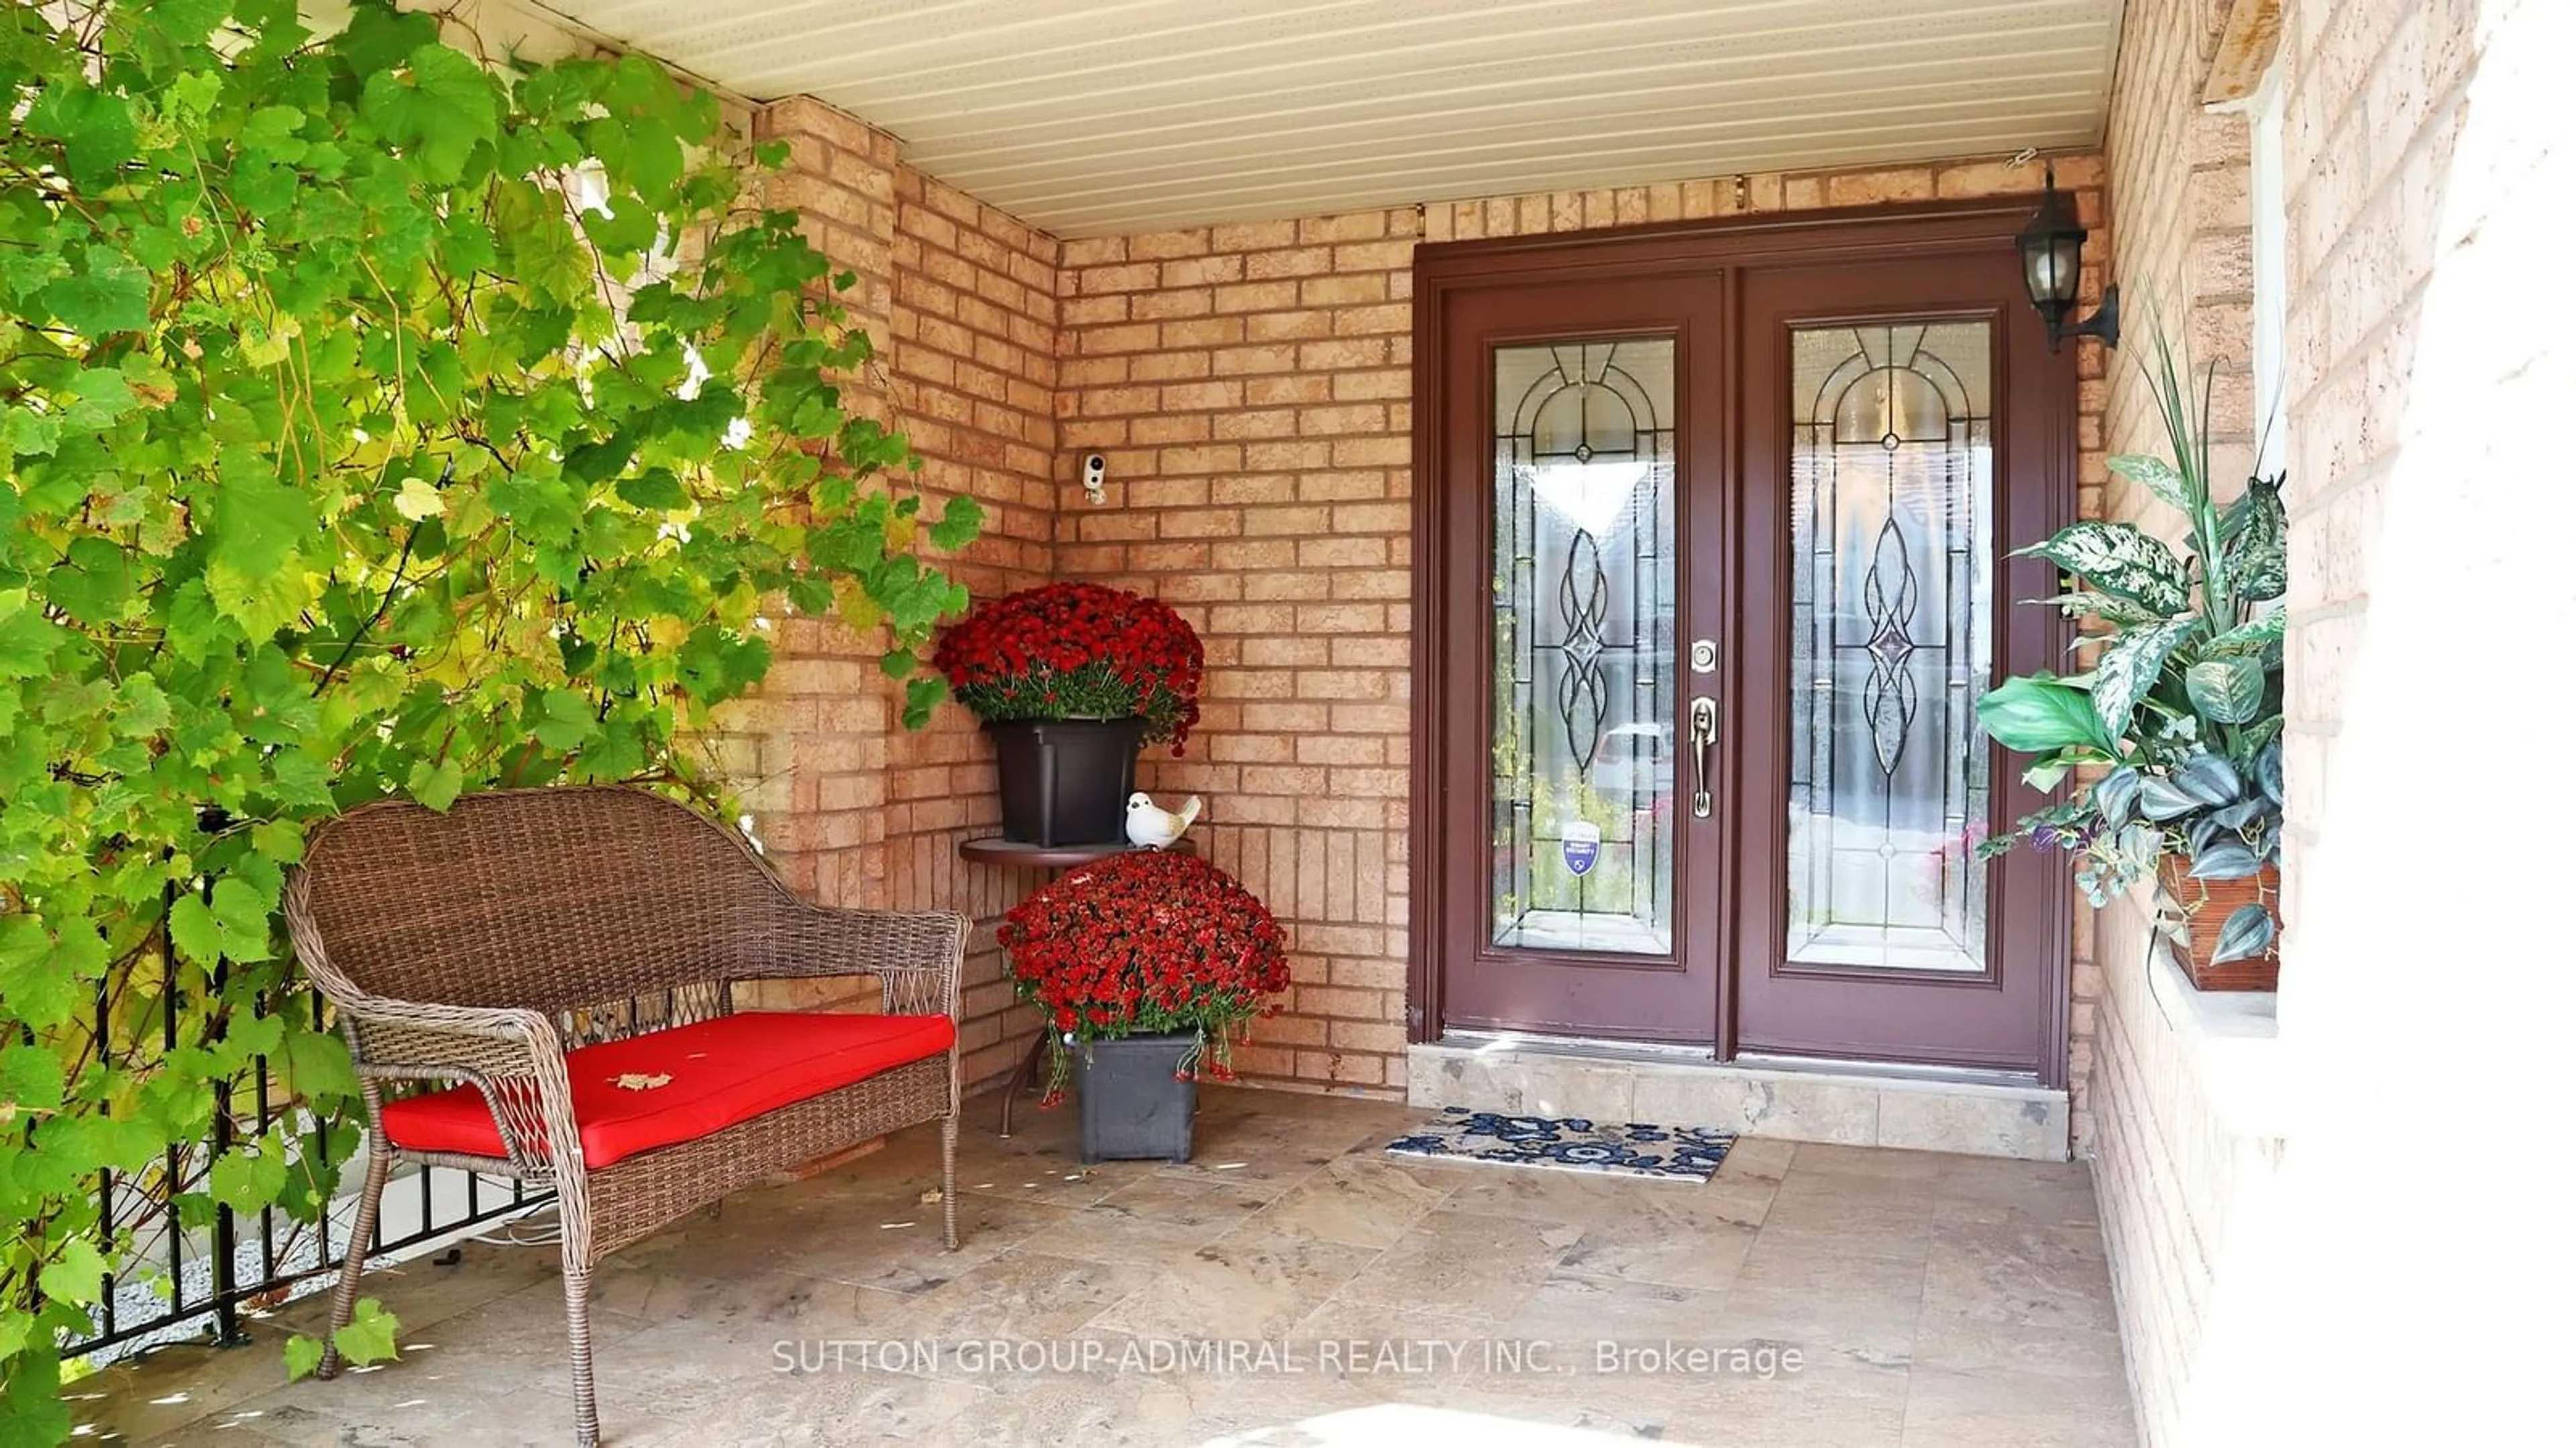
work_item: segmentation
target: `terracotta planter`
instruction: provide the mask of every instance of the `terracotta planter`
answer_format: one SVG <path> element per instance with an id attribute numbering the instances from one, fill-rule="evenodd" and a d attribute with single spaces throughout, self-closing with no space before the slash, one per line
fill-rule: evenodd
<path id="1" fill-rule="evenodd" d="M 2260 903 L 2278 913 L 2280 898 L 2278 867 L 2265 865 L 2256 876 L 2229 880 L 2196 880 L 2188 874 L 2190 861 L 2177 855 L 2166 855 L 2159 864 L 2159 885 L 2186 919 L 2184 936 L 2177 944 L 2177 954 L 2195 988 L 2207 991 L 2271 991 L 2277 989 L 2278 938 L 2259 955 L 2212 964 L 2210 958 L 2227 917 L 2241 906 Z"/>
<path id="2" fill-rule="evenodd" d="M 996 744 L 1004 834 L 1006 840 L 1045 847 L 1124 843 L 1126 800 L 1134 788 L 1135 766 L 1148 725 L 1141 717 L 1115 720 L 1000 721 L 983 725 Z"/>

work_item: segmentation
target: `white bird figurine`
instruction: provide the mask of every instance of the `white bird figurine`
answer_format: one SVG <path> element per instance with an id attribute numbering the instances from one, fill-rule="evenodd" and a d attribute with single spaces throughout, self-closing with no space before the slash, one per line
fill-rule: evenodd
<path id="1" fill-rule="evenodd" d="M 1204 803 L 1198 795 L 1190 796 L 1178 814 L 1158 808 L 1148 794 L 1136 791 L 1128 800 L 1125 829 L 1128 839 L 1136 846 L 1162 850 L 1178 841 L 1199 815 Z"/>

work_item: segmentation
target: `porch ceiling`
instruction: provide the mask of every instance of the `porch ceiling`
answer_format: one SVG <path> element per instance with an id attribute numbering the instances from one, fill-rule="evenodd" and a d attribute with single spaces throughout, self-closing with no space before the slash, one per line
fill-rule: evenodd
<path id="1" fill-rule="evenodd" d="M 550 6 L 599 33 L 759 101 L 812 93 L 900 137 L 914 166 L 1059 235 L 1084 236 L 1477 196 L 2096 144 L 2102 124 L 2123 0 L 569 0 Z"/>

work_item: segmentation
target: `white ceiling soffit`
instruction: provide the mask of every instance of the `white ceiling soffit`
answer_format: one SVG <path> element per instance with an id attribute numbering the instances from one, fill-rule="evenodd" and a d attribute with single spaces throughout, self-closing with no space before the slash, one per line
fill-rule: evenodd
<path id="1" fill-rule="evenodd" d="M 1053 233 L 1082 236 L 1490 195 L 2090 145 L 2100 136 L 2123 0 L 793 0 L 549 0 L 588 28 L 757 100 L 812 93 L 898 136 L 917 167 Z"/>

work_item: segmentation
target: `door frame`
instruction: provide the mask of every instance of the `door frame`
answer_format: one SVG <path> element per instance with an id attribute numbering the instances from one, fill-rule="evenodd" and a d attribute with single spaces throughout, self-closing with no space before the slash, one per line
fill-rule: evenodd
<path id="1" fill-rule="evenodd" d="M 2027 197 L 1845 209 L 1418 245 L 1414 257 L 1412 624 L 1413 645 L 1406 1037 L 1417 1044 L 1441 1039 L 1444 1018 L 1440 926 L 1451 906 L 1448 885 L 1457 851 L 1485 844 L 1449 838 L 1443 784 L 1451 769 L 1452 702 L 1436 686 L 1450 625 L 1448 598 L 1454 568 L 1479 565 L 1481 539 L 1453 538 L 1440 484 L 1450 461 L 1441 423 L 1446 320 L 1455 295 L 1477 288 L 1725 273 L 1729 313 L 1740 314 L 1744 268 L 2011 251 L 2031 205 Z M 2049 938 L 2037 1048 L 2040 1085 L 2063 1090 L 2068 1081 L 2073 905 L 2065 871 L 2051 869 L 2027 919 L 2045 923 Z M 2077 517 L 2076 350 L 2068 348 L 2040 379 L 2043 505 L 2052 530 Z M 1729 457 L 1742 466 L 1740 341 L 1730 327 L 1724 359 L 1725 403 L 1719 430 Z M 1716 1059 L 1733 1060 L 1738 1052 L 1732 950 L 1718 977 Z M 2038 794 L 2005 769 L 1996 778 L 2000 815 L 2014 818 L 2063 794 Z M 2047 617 L 2058 650 L 2072 636 L 2063 620 Z M 1735 785 L 1738 760 L 1721 756 L 1717 775 Z M 1999 608 L 2023 609 L 2007 597 Z"/>

